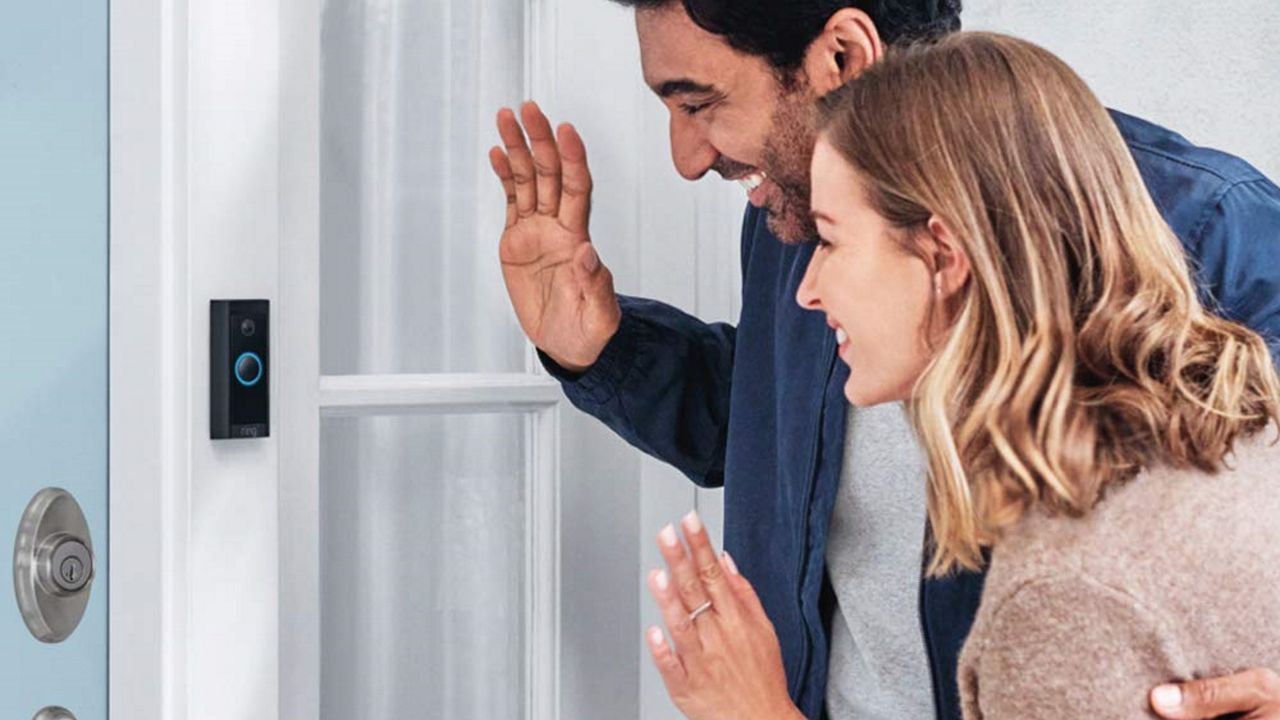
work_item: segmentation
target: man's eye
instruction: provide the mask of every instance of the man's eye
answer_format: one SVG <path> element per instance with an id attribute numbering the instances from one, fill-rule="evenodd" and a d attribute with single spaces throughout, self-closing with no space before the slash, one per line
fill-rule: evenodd
<path id="1" fill-rule="evenodd" d="M 700 105 L 681 104 L 681 110 L 690 116 L 695 115 L 709 107 L 711 103 L 698 104 Z"/>

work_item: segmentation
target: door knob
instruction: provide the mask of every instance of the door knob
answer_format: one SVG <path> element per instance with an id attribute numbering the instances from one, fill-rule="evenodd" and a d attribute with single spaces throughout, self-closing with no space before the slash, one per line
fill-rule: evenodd
<path id="1" fill-rule="evenodd" d="M 33 718 L 33 720 L 76 720 L 74 714 L 62 707 L 51 706 L 41 709 Z"/>
<path id="2" fill-rule="evenodd" d="M 94 571 L 94 558 L 88 525 L 80 507 L 71 494 L 59 488 L 45 488 L 36 494 L 24 512 L 15 543 L 14 558 L 14 578 L 15 592 L 24 621 L 32 634 L 41 642 L 56 643 L 65 640 L 79 625 L 89 600 Z M 49 719 L 64 716 L 48 715 Z"/>

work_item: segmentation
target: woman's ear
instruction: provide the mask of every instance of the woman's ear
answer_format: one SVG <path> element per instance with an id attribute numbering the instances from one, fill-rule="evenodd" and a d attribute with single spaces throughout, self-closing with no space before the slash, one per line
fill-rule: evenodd
<path id="1" fill-rule="evenodd" d="M 935 293 L 940 300 L 948 300 L 956 296 L 968 283 L 971 272 L 970 260 L 967 251 L 948 223 L 937 216 L 931 216 L 927 222 L 927 228 L 932 244 L 930 250 L 933 260 L 933 281 Z"/>
<path id="2" fill-rule="evenodd" d="M 810 44 L 803 61 L 803 71 L 810 85 L 820 97 L 838 88 L 859 75 L 873 64 L 883 58 L 885 49 L 873 20 L 863 11 L 849 6 L 834 13 L 828 20 L 821 34 Z"/>

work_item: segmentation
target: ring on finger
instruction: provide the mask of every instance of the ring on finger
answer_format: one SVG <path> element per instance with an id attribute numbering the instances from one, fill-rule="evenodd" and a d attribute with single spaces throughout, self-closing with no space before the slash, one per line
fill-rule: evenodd
<path id="1" fill-rule="evenodd" d="M 695 621 L 699 616 L 708 611 L 711 610 L 713 605 L 711 601 L 707 601 L 690 612 L 689 617 L 690 622 Z"/>

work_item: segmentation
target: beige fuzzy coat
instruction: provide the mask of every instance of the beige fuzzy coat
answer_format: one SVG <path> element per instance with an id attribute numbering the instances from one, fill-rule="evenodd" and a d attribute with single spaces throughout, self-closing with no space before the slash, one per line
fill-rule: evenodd
<path id="1" fill-rule="evenodd" d="M 979 613 L 960 658 L 959 683 L 966 720 L 1150 718 L 1148 690 L 1165 681 L 1215 676 L 1258 665 L 1280 670 L 1280 450 L 1273 427 L 1260 434 L 1240 441 L 1228 461 L 1232 468 L 1213 475 L 1191 470 L 1153 469 L 1108 492 L 1104 500 L 1084 518 L 1050 517 L 1038 511 L 1028 515 L 995 547 Z"/>

